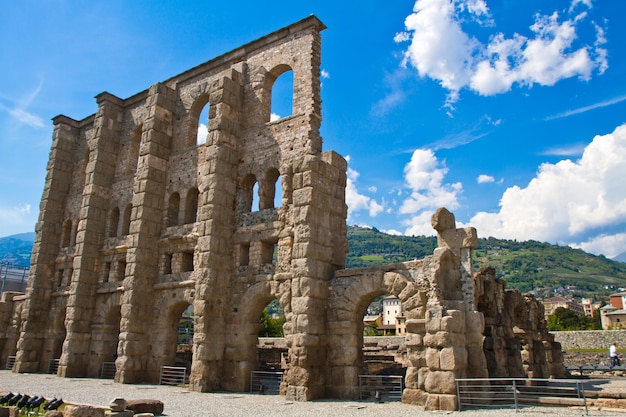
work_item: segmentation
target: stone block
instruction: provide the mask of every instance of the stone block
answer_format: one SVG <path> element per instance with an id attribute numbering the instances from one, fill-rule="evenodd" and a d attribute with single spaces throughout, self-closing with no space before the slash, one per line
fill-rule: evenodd
<path id="1" fill-rule="evenodd" d="M 440 366 L 441 370 L 448 371 L 454 371 L 466 369 L 468 361 L 468 357 L 467 350 L 463 347 L 446 347 L 441 350 L 440 355 Z"/>
<path id="2" fill-rule="evenodd" d="M 134 399 L 132 400 L 127 400 L 127 409 L 134 411 L 136 413 L 142 413 L 163 414 L 164 407 L 164 403 L 162 401 L 154 399 Z"/>
<path id="3" fill-rule="evenodd" d="M 422 390 L 409 388 L 408 387 L 403 390 L 402 397 L 402 403 L 407 404 L 422 406 L 424 406 L 428 397 L 428 393 L 426 393 Z"/>
<path id="4" fill-rule="evenodd" d="M 455 376 L 454 372 L 448 371 L 435 371 L 429 373 L 426 378 L 425 383 L 425 390 L 430 393 L 443 394 L 456 394 Z"/>
<path id="5" fill-rule="evenodd" d="M 440 352 L 438 349 L 434 348 L 427 348 L 425 354 L 426 364 L 429 369 L 435 371 L 440 369 Z"/>
<path id="6" fill-rule="evenodd" d="M 112 411 L 109 413 L 107 413 L 107 417 L 132 417 L 136 415 L 132 410 L 126 410 L 122 411 Z"/>
<path id="7" fill-rule="evenodd" d="M 66 405 L 63 410 L 63 417 L 105 417 L 105 410 L 104 408 L 87 405 Z"/>
<path id="8" fill-rule="evenodd" d="M 448 315 L 441 319 L 441 330 L 444 331 L 457 333 L 461 333 L 465 331 L 465 312 L 458 310 L 448 310 Z"/>

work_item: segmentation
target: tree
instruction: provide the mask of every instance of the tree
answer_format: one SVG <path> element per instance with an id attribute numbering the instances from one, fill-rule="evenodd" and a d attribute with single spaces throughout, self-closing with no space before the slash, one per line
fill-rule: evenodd
<path id="1" fill-rule="evenodd" d="M 261 314 L 260 319 L 260 323 L 262 327 L 259 333 L 259 337 L 284 337 L 284 333 L 283 326 L 286 321 L 284 314 L 274 318 L 269 314 L 267 306 Z"/>
<path id="2" fill-rule="evenodd" d="M 549 331 L 587 330 L 594 329 L 594 320 L 582 314 L 578 314 L 572 310 L 562 307 L 558 307 L 555 311 L 553 315 L 549 316 L 547 322 L 547 327 Z"/>

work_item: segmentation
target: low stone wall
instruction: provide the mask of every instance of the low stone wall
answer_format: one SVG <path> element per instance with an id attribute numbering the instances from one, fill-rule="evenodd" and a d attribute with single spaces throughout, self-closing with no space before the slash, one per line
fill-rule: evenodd
<path id="1" fill-rule="evenodd" d="M 364 346 L 374 346 L 376 345 L 382 348 L 391 348 L 395 350 L 405 348 L 405 336 L 364 336 Z M 259 337 L 259 346 L 264 347 L 269 347 L 286 348 L 286 342 L 284 338 L 276 337 Z"/>
<path id="2" fill-rule="evenodd" d="M 606 349 L 608 355 L 609 346 L 614 342 L 617 344 L 618 350 L 626 349 L 626 330 L 597 330 L 593 331 L 563 331 L 551 332 L 554 336 L 556 341 L 560 343 L 563 351 L 578 349 L 588 350 L 593 349 Z"/>

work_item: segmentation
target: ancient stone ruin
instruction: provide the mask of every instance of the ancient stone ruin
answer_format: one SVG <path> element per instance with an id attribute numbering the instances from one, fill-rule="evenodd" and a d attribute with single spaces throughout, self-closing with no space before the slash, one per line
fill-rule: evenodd
<path id="1" fill-rule="evenodd" d="M 326 28 L 314 15 L 157 84 L 124 100 L 106 92 L 96 95 L 97 113 L 79 121 L 62 115 L 54 118 L 54 132 L 26 295 L 5 293 L 0 304 L 0 361 L 15 354 L 14 372 L 46 372 L 51 359 L 58 359 L 58 377 L 99 377 L 103 363 L 114 363 L 116 383 L 157 383 L 161 367 L 175 362 L 178 323 L 182 313 L 192 305 L 194 331 L 189 383 L 195 391 L 248 391 L 251 374 L 257 367 L 257 347 L 260 312 L 275 298 L 285 311 L 286 367 L 280 392 L 288 398 L 303 401 L 326 397 L 354 399 L 359 397 L 358 375 L 363 371 L 363 317 L 369 303 L 378 295 L 391 294 L 399 297 L 406 315 L 407 366 L 403 401 L 433 409 L 455 410 L 455 378 L 499 376 L 562 376 L 564 372 L 559 346 L 546 334 L 540 303 L 505 288 L 489 269 L 474 276 L 470 254 L 478 243 L 474 228 L 457 229 L 453 214 L 440 208 L 431 220 L 440 240 L 432 256 L 406 263 L 363 269 L 344 269 L 347 250 L 346 161 L 333 151 L 322 152 L 320 83 L 321 31 Z M 293 115 L 270 121 L 274 82 L 287 71 L 293 74 Z M 198 120 L 204 107 L 209 106 L 208 133 L 205 143 L 197 143 Z"/>

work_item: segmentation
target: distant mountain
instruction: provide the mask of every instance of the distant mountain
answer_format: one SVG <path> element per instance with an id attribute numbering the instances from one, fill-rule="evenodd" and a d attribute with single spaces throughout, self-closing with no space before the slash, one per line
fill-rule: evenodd
<path id="1" fill-rule="evenodd" d="M 19 266 L 29 266 L 35 235 L 34 231 L 27 233 L 23 233 L 0 238 L 0 262 L 7 262 Z"/>
<path id="2" fill-rule="evenodd" d="M 624 252 L 619 255 L 613 258 L 612 259 L 612 260 L 626 263 L 626 252 Z"/>
<path id="3" fill-rule="evenodd" d="M 497 276 L 507 281 L 507 288 L 515 288 L 525 292 L 531 291 L 543 297 L 559 294 L 593 297 L 600 299 L 611 293 L 622 291 L 626 286 L 626 252 L 611 260 L 603 256 L 593 255 L 578 249 L 534 241 L 522 242 L 491 238 L 486 239 L 480 238 L 478 247 L 474 252 L 475 271 L 484 266 L 493 266 L 496 270 Z M 350 249 L 346 259 L 346 267 L 350 268 L 374 266 L 419 259 L 432 254 L 437 245 L 437 238 L 422 236 L 415 237 L 391 235 L 381 232 L 374 228 L 348 226 L 348 241 Z M 0 262 L 8 262 L 23 266 L 29 266 L 35 233 L 24 233 L 0 238 Z"/>

